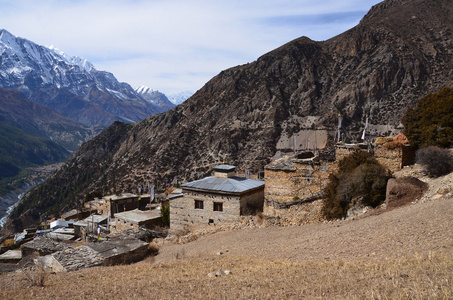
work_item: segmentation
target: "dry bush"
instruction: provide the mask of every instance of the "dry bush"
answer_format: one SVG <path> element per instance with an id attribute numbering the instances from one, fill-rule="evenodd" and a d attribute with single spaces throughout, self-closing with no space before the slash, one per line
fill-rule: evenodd
<path id="1" fill-rule="evenodd" d="M 388 180 L 391 176 L 388 170 L 384 167 L 373 157 L 369 153 L 360 150 L 352 153 L 339 161 L 339 169 L 337 173 L 329 174 L 328 183 L 324 191 L 322 214 L 328 219 L 342 218 L 346 216 L 349 208 L 357 204 L 364 206 L 376 207 L 384 202 L 386 194 L 386 185 Z"/>
<path id="2" fill-rule="evenodd" d="M 184 247 L 180 247 L 182 248 L 174 254 L 174 258 L 177 260 L 185 258 L 186 254 L 185 256 L 185 249 Z"/>
<path id="3" fill-rule="evenodd" d="M 35 270 L 28 270 L 24 271 L 25 278 L 27 282 L 29 287 L 43 287 L 47 276 L 48 272 L 45 268 L 44 264 L 42 262 L 38 262 L 35 266 Z"/>
<path id="4" fill-rule="evenodd" d="M 5 239 L 0 245 L 0 246 L 4 247 L 11 246 L 15 244 L 14 238 L 9 238 L 11 239 Z"/>
<path id="5" fill-rule="evenodd" d="M 157 246 L 157 245 L 153 243 L 149 243 L 148 248 L 148 252 L 149 254 L 154 256 L 158 254 L 159 252 L 159 246 Z"/>
<path id="6" fill-rule="evenodd" d="M 258 212 L 255 217 L 256 221 L 256 223 L 260 225 L 263 224 L 264 220 L 265 219 L 263 214 L 262 212 Z"/>
<path id="7" fill-rule="evenodd" d="M 430 146 L 425 148 L 417 150 L 416 155 L 416 162 L 424 167 L 425 169 L 431 177 L 439 177 L 447 174 L 453 171 L 453 156 L 449 150 L 447 149 L 440 148 L 436 146 Z"/>

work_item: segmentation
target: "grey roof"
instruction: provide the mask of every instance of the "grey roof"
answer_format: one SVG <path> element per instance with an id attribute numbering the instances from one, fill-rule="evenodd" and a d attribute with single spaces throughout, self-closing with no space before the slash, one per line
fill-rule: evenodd
<path id="1" fill-rule="evenodd" d="M 213 169 L 216 171 L 234 171 L 236 167 L 235 166 L 222 164 L 222 165 L 215 166 Z"/>
<path id="2" fill-rule="evenodd" d="M 108 217 L 103 215 L 92 215 L 82 220 L 89 223 L 93 222 L 96 223 L 101 223 L 107 220 Z M 76 223 L 78 223 L 77 221 Z"/>
<path id="3" fill-rule="evenodd" d="M 241 177 L 220 178 L 220 177 L 211 176 L 195 181 L 183 184 L 181 187 L 186 188 L 200 189 L 221 192 L 226 192 L 241 193 L 249 191 L 254 189 L 259 188 L 264 186 L 264 181 L 249 179 Z"/>

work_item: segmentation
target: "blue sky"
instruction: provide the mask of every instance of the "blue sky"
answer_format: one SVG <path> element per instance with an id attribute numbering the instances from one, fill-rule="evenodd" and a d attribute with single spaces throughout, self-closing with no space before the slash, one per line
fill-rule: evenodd
<path id="1" fill-rule="evenodd" d="M 89 60 L 97 69 L 112 72 L 118 80 L 129 83 L 134 87 L 142 85 L 170 94 L 186 90 L 196 91 L 210 79 L 224 69 L 254 61 L 260 56 L 298 37 L 305 36 L 317 41 L 326 40 L 355 26 L 372 6 L 381 1 L 375 0 L 327 0 L 323 1 L 291 0 L 241 0 L 220 1 L 216 0 L 107 0 L 71 0 L 0 0 L 0 28 L 8 30 L 13 34 L 43 45 L 52 45 L 72 56 L 80 56 Z"/>

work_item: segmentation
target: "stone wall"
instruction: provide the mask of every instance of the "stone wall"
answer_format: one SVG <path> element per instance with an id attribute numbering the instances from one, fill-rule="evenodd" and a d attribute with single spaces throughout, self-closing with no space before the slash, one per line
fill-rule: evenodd
<path id="1" fill-rule="evenodd" d="M 330 172 L 334 171 L 336 164 L 329 162 L 319 162 L 308 160 L 304 160 L 292 159 L 287 162 L 286 167 L 280 168 L 265 167 L 265 201 L 267 206 L 274 206 L 280 203 L 285 203 L 299 200 L 310 199 L 321 193 L 327 181 Z"/>
<path id="2" fill-rule="evenodd" d="M 170 232 L 177 232 L 185 229 L 186 225 L 189 228 L 196 228 L 202 226 L 211 224 L 212 225 L 229 222 L 234 222 L 239 220 L 240 212 L 240 199 L 239 195 L 227 195 L 202 192 L 195 192 L 187 190 L 184 192 L 184 196 L 170 201 Z M 219 202 L 223 203 L 223 211 L 214 211 L 214 202 Z M 195 209 L 195 200 L 203 201 L 203 209 Z"/>
<path id="3" fill-rule="evenodd" d="M 173 233 L 184 230 L 185 228 L 194 229 L 208 225 L 216 225 L 235 222 L 239 221 L 241 214 L 249 214 L 263 209 L 264 193 L 263 188 L 240 195 L 236 194 L 225 194 L 184 190 L 184 196 L 170 201 L 170 232 Z M 223 211 L 214 211 L 214 202 L 222 203 Z M 195 208 L 195 200 L 203 201 L 203 209 Z"/>
<path id="4" fill-rule="evenodd" d="M 398 147 L 393 149 L 389 149 L 383 145 L 379 145 L 374 148 L 374 155 L 380 164 L 389 169 L 390 171 L 395 172 L 401 170 L 401 164 L 403 155 L 403 151 L 401 147 Z"/>
<path id="5" fill-rule="evenodd" d="M 294 157 L 285 157 L 274 162 L 265 167 L 265 201 L 266 207 L 280 207 L 284 204 L 306 199 L 312 199 L 317 195 L 321 194 L 328 181 L 329 174 L 334 173 L 338 171 L 338 162 L 345 157 L 360 149 L 365 151 L 369 148 L 365 145 L 342 145 L 335 148 L 335 161 L 319 161 L 319 159 L 298 159 Z M 379 162 L 393 172 L 400 170 L 402 165 L 403 152 L 401 147 L 392 149 L 380 145 L 370 150 Z"/>

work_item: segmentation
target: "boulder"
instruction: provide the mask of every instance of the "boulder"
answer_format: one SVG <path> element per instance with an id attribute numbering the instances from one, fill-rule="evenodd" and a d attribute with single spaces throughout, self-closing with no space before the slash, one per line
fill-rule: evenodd
<path id="1" fill-rule="evenodd" d="M 394 208 L 402 206 L 415 201 L 421 198 L 428 188 L 428 184 L 414 177 L 403 177 L 399 178 L 393 178 L 388 181 L 387 185 L 386 198 L 385 202 L 388 208 Z"/>

